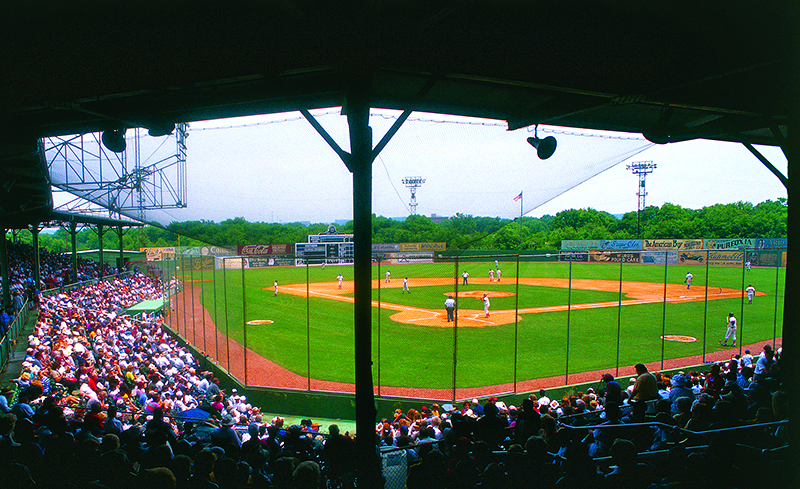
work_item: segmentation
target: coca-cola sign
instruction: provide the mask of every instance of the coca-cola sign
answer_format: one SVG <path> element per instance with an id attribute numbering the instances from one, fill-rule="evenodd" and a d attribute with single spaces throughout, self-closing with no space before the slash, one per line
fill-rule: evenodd
<path id="1" fill-rule="evenodd" d="M 249 256 L 260 255 L 285 254 L 290 253 L 290 245 L 287 244 L 275 245 L 253 244 L 255 245 L 237 245 L 237 254 Z"/>

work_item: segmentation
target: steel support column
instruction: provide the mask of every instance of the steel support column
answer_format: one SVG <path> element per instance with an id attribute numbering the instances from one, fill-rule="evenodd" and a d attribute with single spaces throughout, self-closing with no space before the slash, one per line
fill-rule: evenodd
<path id="1" fill-rule="evenodd" d="M 787 229 L 788 240 L 785 285 L 781 370 L 784 376 L 784 388 L 788 397 L 789 415 L 789 452 L 785 460 L 800 461 L 800 410 L 791 408 L 799 405 L 800 401 L 800 303 L 797 299 L 800 293 L 800 239 L 797 234 L 800 229 L 800 210 L 797 199 L 800 199 L 800 120 L 794 120 L 789 127 L 788 137 L 782 146 L 788 162 L 787 186 L 788 206 Z M 783 481 L 800 480 L 800 464 L 787 462 Z"/>
<path id="2" fill-rule="evenodd" d="M 374 399 L 371 344 L 372 340 L 371 321 L 372 311 L 371 278 L 372 212 L 371 206 L 372 190 L 372 163 L 374 159 L 372 148 L 372 135 L 369 123 L 369 106 L 368 101 L 369 77 L 358 77 L 349 88 L 347 95 L 347 116 L 351 147 L 349 166 L 353 176 L 354 265 L 354 306 L 355 394 L 356 430 L 359 435 L 356 440 L 359 464 L 359 486 L 376 487 L 379 479 L 379 468 L 374 437 L 374 427 L 377 412 Z"/>
<path id="3" fill-rule="evenodd" d="M 122 272 L 122 266 L 124 263 L 124 251 L 123 238 L 124 234 L 122 226 L 118 226 L 117 231 L 119 239 L 119 252 L 118 271 Z"/>
<path id="4" fill-rule="evenodd" d="M 31 231 L 33 239 L 33 267 L 35 290 L 40 291 L 41 289 L 41 272 L 40 255 L 39 242 L 40 224 L 36 223 L 31 227 Z"/>
<path id="5" fill-rule="evenodd" d="M 100 272 L 99 276 L 101 279 L 104 275 L 104 260 L 103 243 L 104 227 L 101 223 L 97 227 L 98 239 L 99 243 L 98 244 L 99 262 L 100 266 Z"/>
<path id="6" fill-rule="evenodd" d="M 71 283 L 78 283 L 77 276 L 77 223 L 71 222 L 69 226 L 69 231 L 71 238 L 72 253 L 71 257 L 72 269 L 71 275 L 72 281 Z"/>

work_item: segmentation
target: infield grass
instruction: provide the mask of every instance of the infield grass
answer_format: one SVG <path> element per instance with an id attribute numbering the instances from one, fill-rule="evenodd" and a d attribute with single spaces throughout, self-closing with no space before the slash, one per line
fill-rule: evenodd
<path id="1" fill-rule="evenodd" d="M 373 307 L 373 340 L 374 376 L 382 385 L 451 389 L 454 383 L 460 388 L 508 383 L 515 377 L 520 380 L 576 373 L 652 361 L 666 359 L 690 356 L 718 350 L 717 341 L 724 337 L 727 314 L 733 311 L 739 321 L 738 342 L 754 343 L 781 336 L 782 324 L 784 269 L 755 268 L 745 273 L 737 267 L 712 267 L 708 269 L 708 286 L 742 289 L 751 283 L 766 296 L 757 296 L 752 305 L 747 305 L 746 297 L 682 303 L 658 303 L 530 314 L 522 314 L 520 322 L 482 328 L 448 328 L 399 323 L 389 318 L 397 311 Z M 352 281 L 352 266 L 328 266 L 323 270 L 319 267 L 301 267 L 203 272 L 206 282 L 194 284 L 202 287 L 202 302 L 219 329 L 236 341 L 244 342 L 244 321 L 267 319 L 275 321 L 270 325 L 247 326 L 247 347 L 299 375 L 341 382 L 354 382 L 353 303 L 287 294 L 273 295 L 272 284 L 277 279 L 280 285 L 299 284 L 322 282 L 335 282 L 338 273 Z M 622 281 L 682 283 L 688 270 L 694 275 L 693 288 L 706 285 L 706 266 L 623 265 L 596 263 L 569 263 L 548 262 L 522 263 L 519 269 L 519 277 L 611 280 Z M 401 294 L 401 288 L 380 289 L 380 301 L 442 312 L 446 294 L 455 290 L 455 279 L 466 268 L 472 277 L 486 277 L 494 259 L 485 262 L 462 264 L 457 274 L 452 263 L 389 265 L 394 286 L 408 275 L 412 294 Z M 557 305 L 619 301 L 620 293 L 519 284 L 518 297 L 492 297 L 492 310 L 523 308 Z M 503 282 L 459 287 L 459 293 L 473 289 L 516 293 L 516 263 L 501 263 Z M 697 343 L 662 342 L 661 333 L 696 337 Z M 459 296 L 459 308 L 483 309 L 479 299 Z M 453 281 L 451 285 L 427 284 L 425 279 L 448 277 Z M 383 285 L 386 265 L 374 268 L 373 277 Z M 454 347 L 457 351 L 457 367 L 453 369 Z M 379 299 L 377 288 L 372 299 Z M 227 304 L 227 325 L 224 312 Z"/>

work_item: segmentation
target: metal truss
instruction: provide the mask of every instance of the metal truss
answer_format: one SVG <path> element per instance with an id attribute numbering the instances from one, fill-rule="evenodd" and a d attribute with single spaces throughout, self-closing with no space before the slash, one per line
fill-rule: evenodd
<path id="1" fill-rule="evenodd" d="M 186 174 L 186 141 L 188 134 L 188 124 L 179 124 L 170 136 L 149 137 L 145 129 L 132 128 L 133 135 L 127 138 L 127 147 L 124 152 L 116 153 L 109 150 L 101 143 L 101 133 L 94 133 L 42 139 L 52 185 L 58 189 L 67 192 L 77 197 L 58 208 L 65 211 L 96 214 L 108 212 L 109 216 L 120 214 L 142 221 L 147 220 L 147 210 L 186 207 L 187 199 Z"/>

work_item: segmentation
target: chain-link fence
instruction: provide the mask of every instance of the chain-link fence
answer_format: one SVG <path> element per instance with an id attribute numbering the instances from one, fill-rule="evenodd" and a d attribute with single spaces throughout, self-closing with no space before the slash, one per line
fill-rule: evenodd
<path id="1" fill-rule="evenodd" d="M 598 380 L 602 371 L 624 376 L 634 373 L 629 367 L 641 362 L 656 370 L 726 359 L 752 348 L 756 355 L 766 341 L 779 347 L 782 328 L 785 250 L 746 250 L 723 254 L 711 249 L 684 253 L 670 251 L 538 253 L 507 255 L 472 254 L 398 261 L 376 256 L 373 265 L 373 378 L 377 395 L 444 400 L 452 400 L 529 391 L 550 387 Z M 248 386 L 317 391 L 354 392 L 353 270 L 351 265 L 294 264 L 294 256 L 245 257 L 204 255 L 196 249 L 156 262 L 168 290 L 169 326 L 199 351 Z M 727 334 L 732 316 L 735 322 L 735 339 Z"/>

